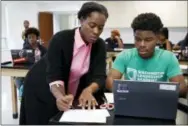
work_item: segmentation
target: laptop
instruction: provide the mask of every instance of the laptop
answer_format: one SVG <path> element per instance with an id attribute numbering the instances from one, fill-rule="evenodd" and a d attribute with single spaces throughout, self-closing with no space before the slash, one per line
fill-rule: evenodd
<path id="1" fill-rule="evenodd" d="M 33 64 L 35 62 L 34 51 L 35 50 L 29 49 L 15 49 L 11 50 L 11 52 L 12 60 L 13 64 Z"/>
<path id="2" fill-rule="evenodd" d="M 113 89 L 114 97 L 114 105 L 115 109 L 114 112 L 115 115 L 125 116 L 140 117 L 163 119 L 175 120 L 176 118 L 178 104 L 179 90 L 179 85 L 178 83 L 160 82 L 152 82 L 134 81 L 130 81 L 124 80 L 126 81 L 118 80 L 114 80 L 114 85 Z"/>

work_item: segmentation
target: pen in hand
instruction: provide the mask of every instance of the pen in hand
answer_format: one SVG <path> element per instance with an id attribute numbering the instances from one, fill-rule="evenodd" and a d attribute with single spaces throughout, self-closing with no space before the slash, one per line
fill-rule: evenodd
<path id="1" fill-rule="evenodd" d="M 71 104 L 70 109 L 75 109 L 73 105 L 72 106 Z"/>
<path id="2" fill-rule="evenodd" d="M 75 108 L 73 105 L 73 101 L 71 101 L 69 105 L 70 107 L 68 108 L 72 109 L 76 109 Z"/>

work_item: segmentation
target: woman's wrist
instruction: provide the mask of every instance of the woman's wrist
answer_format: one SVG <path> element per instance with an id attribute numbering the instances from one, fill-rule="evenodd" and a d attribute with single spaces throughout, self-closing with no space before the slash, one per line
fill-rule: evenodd
<path id="1" fill-rule="evenodd" d="M 60 85 L 59 86 L 55 85 L 52 85 L 51 87 L 51 91 L 53 95 L 56 99 L 65 95 L 65 93 L 64 86 Z"/>
<path id="2" fill-rule="evenodd" d="M 89 92 L 94 93 L 99 89 L 99 85 L 97 83 L 93 82 L 91 85 L 86 88 L 86 90 L 91 91 Z"/>

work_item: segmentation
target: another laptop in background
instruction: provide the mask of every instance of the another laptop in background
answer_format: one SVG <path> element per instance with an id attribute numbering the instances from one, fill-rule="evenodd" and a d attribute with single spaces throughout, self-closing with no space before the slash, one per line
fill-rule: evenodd
<path id="1" fill-rule="evenodd" d="M 15 49 L 11 50 L 11 52 L 12 60 L 13 64 L 33 64 L 35 62 L 34 51 L 35 50 L 29 49 Z"/>
<path id="2" fill-rule="evenodd" d="M 176 118 L 178 102 L 179 92 L 179 85 L 178 83 L 156 82 L 152 82 L 134 81 L 130 81 L 114 80 L 114 84 L 113 91 L 114 95 L 115 115 L 127 116 L 138 117 L 144 117 L 151 118 L 164 119 L 175 120 Z"/>

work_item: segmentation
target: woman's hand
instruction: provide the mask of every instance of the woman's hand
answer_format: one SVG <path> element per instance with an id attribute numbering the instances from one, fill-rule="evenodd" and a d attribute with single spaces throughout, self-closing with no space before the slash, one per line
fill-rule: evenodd
<path id="1" fill-rule="evenodd" d="M 119 36 L 115 36 L 116 41 L 117 39 L 118 44 L 118 48 L 124 48 L 123 42 L 122 41 Z"/>
<path id="2" fill-rule="evenodd" d="M 88 109 L 91 109 L 91 105 L 94 110 L 95 108 L 98 104 L 92 93 L 92 90 L 89 88 L 85 88 L 82 92 L 79 98 L 79 106 L 82 106 L 83 110 L 85 107 L 88 107 Z"/>
<path id="3" fill-rule="evenodd" d="M 120 37 L 118 36 L 113 37 L 117 40 L 120 40 Z"/>
<path id="4" fill-rule="evenodd" d="M 67 95 L 63 96 L 64 95 L 61 96 L 57 98 L 56 97 L 56 102 L 57 108 L 61 111 L 66 111 L 71 108 L 72 104 L 72 103 L 74 99 L 73 95 Z"/>

